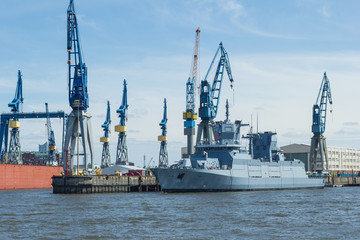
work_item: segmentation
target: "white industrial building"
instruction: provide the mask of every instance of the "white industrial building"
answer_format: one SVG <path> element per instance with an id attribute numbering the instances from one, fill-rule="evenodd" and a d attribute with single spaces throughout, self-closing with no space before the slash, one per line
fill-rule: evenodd
<path id="1" fill-rule="evenodd" d="M 356 171 L 356 172 L 360 171 L 360 150 L 334 147 L 327 147 L 328 153 L 328 163 L 329 171 Z M 300 144 L 292 144 L 281 147 L 281 149 L 287 159 L 293 159 L 293 158 L 301 160 L 305 163 L 306 170 L 308 170 L 309 163 L 310 159 L 310 145 Z"/>

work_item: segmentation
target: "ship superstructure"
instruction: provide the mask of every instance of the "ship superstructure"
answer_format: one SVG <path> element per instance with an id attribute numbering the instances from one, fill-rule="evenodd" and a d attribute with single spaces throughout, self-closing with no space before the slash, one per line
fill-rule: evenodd
<path id="1" fill-rule="evenodd" d="M 264 190 L 275 189 L 321 188 L 325 186 L 325 178 L 319 177 L 310 177 L 306 174 L 304 163 L 299 160 L 286 160 L 276 145 L 276 133 L 272 132 L 251 133 L 243 137 L 249 139 L 249 145 L 248 149 L 240 144 L 241 137 L 240 132 L 240 128 L 249 124 L 243 124 L 239 121 L 231 122 L 228 118 L 224 121 L 219 121 L 214 124 L 214 142 L 207 144 L 195 145 L 195 153 L 189 158 L 182 159 L 177 163 L 167 168 L 156 168 L 152 169 L 158 180 L 163 191 L 168 192 L 220 191 Z"/>

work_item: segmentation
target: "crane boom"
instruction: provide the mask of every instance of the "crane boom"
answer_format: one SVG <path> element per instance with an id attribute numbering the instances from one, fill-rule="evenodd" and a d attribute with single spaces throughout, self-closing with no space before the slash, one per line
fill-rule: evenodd
<path id="1" fill-rule="evenodd" d="M 325 71 L 322 81 L 316 102 L 313 107 L 313 119 L 312 132 L 315 134 L 323 134 L 325 131 L 326 122 L 327 108 L 328 101 L 331 106 L 332 104 L 332 98 L 330 86 L 330 84 Z"/>
<path id="2" fill-rule="evenodd" d="M 186 112 L 190 113 L 195 114 L 196 91 L 197 83 L 197 75 L 198 55 L 198 51 L 199 39 L 200 29 L 199 27 L 196 31 L 196 35 L 194 53 L 192 67 L 192 71 L 191 75 L 188 79 L 186 86 Z M 187 117 L 188 119 L 186 120 L 191 121 L 193 117 L 191 116 L 192 117 Z"/>
<path id="3" fill-rule="evenodd" d="M 125 122 L 127 117 L 127 111 L 128 107 L 127 100 L 127 85 L 126 80 L 124 80 L 123 94 L 122 99 L 122 103 L 120 107 L 118 108 L 116 112 L 119 114 L 120 121 L 120 125 L 125 126 Z"/>
<path id="4" fill-rule="evenodd" d="M 18 113 L 20 110 L 20 104 L 22 104 L 24 99 L 23 97 L 22 90 L 22 77 L 21 72 L 22 71 L 18 70 L 18 79 L 15 94 L 14 99 L 7 105 L 11 108 L 11 112 L 16 113 Z"/>
<path id="5" fill-rule="evenodd" d="M 160 123 L 159 124 L 160 128 L 161 126 L 162 132 L 162 136 L 166 136 L 166 132 L 167 126 L 166 128 L 167 120 L 168 120 L 167 117 L 167 110 L 166 97 L 164 100 L 164 108 L 163 117 Z"/>
<path id="6" fill-rule="evenodd" d="M 68 62 L 68 67 L 69 69 L 68 74 L 69 100 L 70 106 L 74 109 L 86 110 L 89 106 L 89 100 L 87 88 L 87 69 L 86 65 L 83 60 L 80 43 L 77 19 L 75 12 L 73 0 L 71 0 L 67 12 L 67 40 Z"/>
<path id="7" fill-rule="evenodd" d="M 220 95 L 224 73 L 225 68 L 229 78 L 231 84 L 230 85 L 232 89 L 233 85 L 233 78 L 231 70 L 229 58 L 227 53 L 223 46 L 222 42 L 220 42 L 219 46 L 211 63 L 205 78 L 201 83 L 200 103 L 199 114 L 202 120 L 212 120 L 216 118 L 220 97 Z M 216 58 L 219 52 L 221 52 L 220 59 L 218 64 L 213 82 L 211 87 L 207 79 L 210 72 L 212 68 Z"/>
<path id="8" fill-rule="evenodd" d="M 194 85 L 196 88 L 197 84 L 197 74 L 198 58 L 198 54 L 199 40 L 200 28 L 197 28 L 196 32 L 196 36 L 194 52 L 193 65 L 191 78 L 194 79 Z M 195 100 L 195 95 L 194 98 Z"/>
<path id="9" fill-rule="evenodd" d="M 110 112 L 110 103 L 111 102 L 107 101 L 107 110 L 105 122 L 100 126 L 103 128 L 104 132 L 104 137 L 108 138 L 109 136 L 109 129 L 110 131 L 109 127 L 111 123 Z"/>

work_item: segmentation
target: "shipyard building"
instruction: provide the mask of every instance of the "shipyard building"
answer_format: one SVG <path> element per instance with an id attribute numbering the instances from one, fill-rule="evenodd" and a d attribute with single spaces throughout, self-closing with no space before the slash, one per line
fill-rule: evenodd
<path id="1" fill-rule="evenodd" d="M 334 172 L 338 172 L 340 171 L 345 172 L 349 172 L 353 171 L 356 172 L 360 171 L 360 150 L 334 147 L 327 147 L 328 155 L 328 163 L 329 171 Z M 287 160 L 288 159 L 299 159 L 305 163 L 305 167 L 307 171 L 309 170 L 310 154 L 310 145 L 302 144 L 292 144 L 281 147 L 281 149 Z"/>

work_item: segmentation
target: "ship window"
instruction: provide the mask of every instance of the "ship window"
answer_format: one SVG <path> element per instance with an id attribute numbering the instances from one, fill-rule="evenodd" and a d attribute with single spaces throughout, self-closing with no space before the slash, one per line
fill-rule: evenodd
<path id="1" fill-rule="evenodd" d="M 232 132 L 232 128 L 230 127 L 225 127 L 225 132 Z"/>

